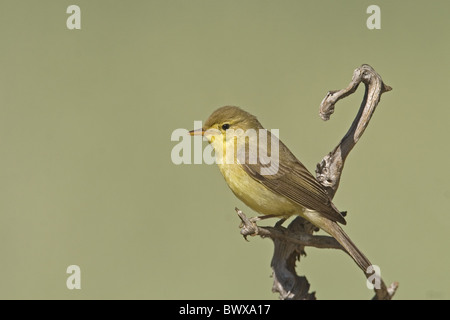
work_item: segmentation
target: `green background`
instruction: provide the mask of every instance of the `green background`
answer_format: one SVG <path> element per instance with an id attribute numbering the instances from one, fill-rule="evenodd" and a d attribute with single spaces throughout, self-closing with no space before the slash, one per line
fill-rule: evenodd
<path id="1" fill-rule="evenodd" d="M 363 89 L 339 103 L 329 123 L 320 120 L 317 108 L 328 90 L 347 87 L 354 69 L 364 63 L 370 64 L 394 90 L 385 94 L 365 134 L 348 159 L 334 203 L 348 214 L 346 231 L 373 262 L 379 266 L 386 282 L 400 281 L 397 299 L 450 299 L 449 237 L 450 221 L 448 102 L 450 39 L 449 1 L 196 1 L 0 1 L 0 298 L 107 298 L 168 299 L 278 299 L 271 291 L 271 269 L 272 241 L 254 237 L 247 244 L 239 234 L 235 205 L 254 216 L 229 190 L 215 165 L 173 165 L 170 152 L 177 143 L 170 140 L 172 131 L 178 128 L 192 129 L 195 120 L 205 120 L 214 109 L 225 104 L 238 105 L 257 115 L 267 129 L 280 129 L 280 137 L 310 170 L 334 147 L 349 127 L 363 96 Z M 307 248 L 308 255 L 298 266 L 298 272 L 307 276 L 319 299 L 367 299 L 373 296 L 357 266 L 343 252 Z M 81 267 L 81 290 L 66 289 L 66 268 L 73 263 Z M 81 6 L 81 30 L 66 29 L 67 9 L 72 3 Z M 381 30 L 369 30 L 366 25 L 368 5 L 381 6 Z"/>

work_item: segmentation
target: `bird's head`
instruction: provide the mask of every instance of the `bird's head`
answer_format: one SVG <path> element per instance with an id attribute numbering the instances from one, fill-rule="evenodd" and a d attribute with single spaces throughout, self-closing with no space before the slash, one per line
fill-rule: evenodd
<path id="1" fill-rule="evenodd" d="M 228 135 L 228 140 L 231 137 L 235 137 L 239 138 L 241 135 L 245 135 L 250 128 L 256 131 L 263 128 L 255 116 L 235 106 L 225 106 L 217 109 L 210 115 L 204 124 L 203 128 L 191 131 L 190 132 L 191 135 L 204 135 L 213 146 L 215 149 L 218 144 L 226 143 L 227 137 L 226 130 L 233 130 L 233 135 Z M 219 139 L 222 141 L 217 141 Z"/>

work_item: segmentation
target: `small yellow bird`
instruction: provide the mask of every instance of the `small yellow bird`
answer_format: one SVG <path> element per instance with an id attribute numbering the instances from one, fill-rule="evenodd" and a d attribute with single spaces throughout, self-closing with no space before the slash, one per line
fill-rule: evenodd
<path id="1" fill-rule="evenodd" d="M 255 116 L 235 106 L 225 106 L 214 111 L 206 121 L 202 129 L 190 131 L 190 135 L 202 135 L 206 137 L 214 149 L 219 168 L 232 192 L 249 207 L 261 214 L 285 218 L 295 215 L 299 215 L 325 231 L 335 238 L 344 248 L 365 274 L 371 263 L 355 245 L 338 224 L 346 224 L 345 218 L 332 202 L 324 188 L 305 167 L 276 136 L 265 130 Z M 250 161 L 252 148 L 251 144 L 257 144 L 257 161 Z M 267 132 L 267 143 L 262 143 L 260 137 L 263 132 Z M 232 156 L 231 161 L 227 158 L 227 154 Z M 278 145 L 278 151 L 273 148 Z M 256 136 L 248 133 L 256 133 Z"/>

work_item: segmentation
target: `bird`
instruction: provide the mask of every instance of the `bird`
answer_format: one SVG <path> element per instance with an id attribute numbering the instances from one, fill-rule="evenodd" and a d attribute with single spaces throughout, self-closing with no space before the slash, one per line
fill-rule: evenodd
<path id="1" fill-rule="evenodd" d="M 358 248 L 340 226 L 346 224 L 345 213 L 338 210 L 324 188 L 288 148 L 285 144 L 269 131 L 265 129 L 254 115 L 236 106 L 225 106 L 217 109 L 208 117 L 201 129 L 189 131 L 191 136 L 200 135 L 204 136 L 214 149 L 217 165 L 227 184 L 235 196 L 256 212 L 267 217 L 278 217 L 283 220 L 293 216 L 300 216 L 336 239 L 365 274 L 372 264 L 368 259 Z M 261 138 L 262 134 L 267 134 L 266 143 Z M 255 150 L 257 150 L 255 162 Z"/>

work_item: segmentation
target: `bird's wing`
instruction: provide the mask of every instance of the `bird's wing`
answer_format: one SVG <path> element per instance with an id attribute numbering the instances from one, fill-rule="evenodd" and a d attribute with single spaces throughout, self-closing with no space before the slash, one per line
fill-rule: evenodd
<path id="1" fill-rule="evenodd" d="M 269 189 L 308 209 L 316 211 L 333 221 L 346 224 L 345 219 L 333 204 L 323 187 L 306 168 L 290 151 L 279 139 L 274 136 L 270 139 L 271 134 L 268 132 L 268 140 L 272 142 L 278 141 L 279 149 L 279 155 L 283 155 L 283 159 L 276 157 L 274 153 L 270 152 L 270 146 L 269 147 L 269 156 L 267 150 L 267 144 L 259 144 L 258 161 L 256 164 L 252 164 L 247 161 L 240 163 L 244 170 L 254 179 L 262 184 Z M 265 168 L 264 174 L 261 173 L 263 168 Z M 263 166 L 261 163 L 268 164 Z M 248 149 L 244 152 L 248 153 Z"/>

